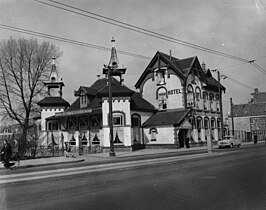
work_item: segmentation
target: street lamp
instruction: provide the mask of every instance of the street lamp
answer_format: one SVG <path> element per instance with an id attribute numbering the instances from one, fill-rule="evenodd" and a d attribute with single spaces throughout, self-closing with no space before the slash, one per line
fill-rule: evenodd
<path id="1" fill-rule="evenodd" d="M 123 67 L 119 67 L 119 64 L 115 47 L 114 42 L 115 44 L 115 41 L 113 37 L 111 41 L 113 44 L 111 51 L 111 56 L 110 61 L 108 65 L 104 65 L 103 72 L 103 74 L 108 75 L 108 86 L 109 106 L 109 117 L 108 121 L 110 132 L 109 139 L 110 137 L 110 150 L 109 155 L 110 157 L 115 156 L 114 148 L 113 135 L 113 120 L 112 101 L 112 87 L 111 89 L 112 82 L 112 78 L 113 76 L 117 76 L 120 77 L 120 82 L 121 84 L 123 80 L 122 78 L 122 74 L 125 74 L 126 70 L 127 69 Z"/>
<path id="2" fill-rule="evenodd" d="M 110 157 L 114 157 L 115 156 L 113 140 L 113 118 L 112 114 L 113 116 L 112 109 L 112 97 L 111 80 L 111 68 L 112 67 L 108 66 L 108 85 L 109 101 L 109 121 L 110 137 L 110 148 L 109 155 Z"/>
<path id="3" fill-rule="evenodd" d="M 122 81 L 122 74 L 124 74 L 126 70 L 126 68 L 117 68 L 117 63 L 113 61 L 112 66 L 104 66 L 103 73 L 108 75 L 108 88 L 109 106 L 109 118 L 108 122 L 110 131 L 110 150 L 109 155 L 110 157 L 114 157 L 116 155 L 114 150 L 113 135 L 113 116 L 112 97 L 112 87 L 111 89 L 112 81 L 112 76 L 119 76 L 120 78 L 120 84 Z"/>

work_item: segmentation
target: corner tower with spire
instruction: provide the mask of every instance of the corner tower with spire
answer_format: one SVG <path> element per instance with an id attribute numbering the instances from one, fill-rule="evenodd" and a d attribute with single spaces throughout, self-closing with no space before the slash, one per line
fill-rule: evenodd
<path id="1" fill-rule="evenodd" d="M 37 103 L 41 108 L 41 128 L 42 132 L 46 131 L 46 128 L 51 128 L 52 130 L 55 128 L 59 129 L 59 126 L 53 125 L 47 125 L 46 119 L 55 115 L 55 113 L 62 112 L 64 111 L 70 106 L 68 102 L 62 98 L 62 91 L 64 84 L 62 78 L 59 79 L 58 73 L 56 69 L 55 60 L 54 56 L 52 59 L 52 63 L 51 72 L 49 78 L 49 80 L 43 82 L 44 85 L 47 89 L 47 96 L 41 100 Z M 59 122 L 52 122 L 55 124 L 59 125 Z"/>

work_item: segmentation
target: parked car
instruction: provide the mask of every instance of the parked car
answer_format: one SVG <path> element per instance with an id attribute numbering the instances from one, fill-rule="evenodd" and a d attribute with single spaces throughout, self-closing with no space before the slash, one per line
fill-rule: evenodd
<path id="1" fill-rule="evenodd" d="M 218 144 L 219 148 L 226 147 L 231 147 L 231 148 L 235 146 L 240 147 L 241 143 L 240 139 L 238 139 L 233 136 L 224 136 L 224 138 L 220 141 L 218 141 Z"/>

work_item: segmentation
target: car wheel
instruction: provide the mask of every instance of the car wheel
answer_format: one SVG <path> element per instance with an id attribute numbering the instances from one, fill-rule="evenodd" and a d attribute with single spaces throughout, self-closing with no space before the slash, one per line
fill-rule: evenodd
<path id="1" fill-rule="evenodd" d="M 241 144 L 238 144 L 238 146 L 239 148 Z"/>

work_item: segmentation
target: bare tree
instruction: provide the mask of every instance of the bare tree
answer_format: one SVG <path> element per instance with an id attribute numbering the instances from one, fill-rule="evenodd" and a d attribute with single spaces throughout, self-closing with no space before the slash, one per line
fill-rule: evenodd
<path id="1" fill-rule="evenodd" d="M 21 126 L 22 132 L 21 139 L 19 140 L 20 152 L 25 152 L 26 148 L 26 141 L 27 131 L 29 127 L 30 120 L 39 110 L 36 102 L 40 100 L 40 96 L 44 93 L 44 88 L 43 81 L 48 79 L 51 71 L 51 61 L 53 57 L 58 58 L 62 54 L 57 47 L 47 42 L 38 43 L 37 39 L 27 39 L 23 38 L 15 39 L 11 37 L 7 40 L 3 40 L 0 44 L 0 102 L 1 116 L 5 119 L 9 118 L 17 122 Z"/>

